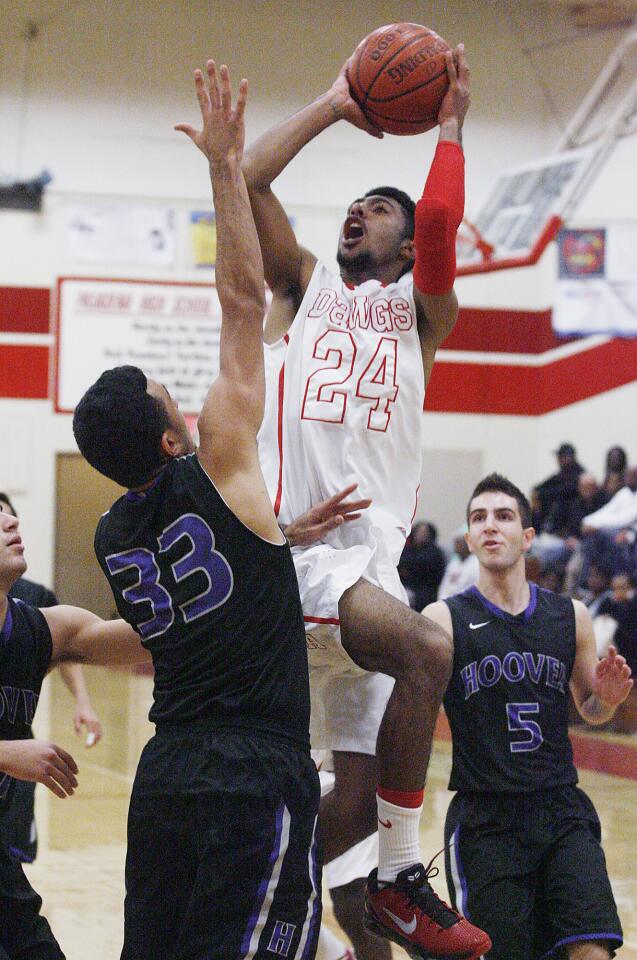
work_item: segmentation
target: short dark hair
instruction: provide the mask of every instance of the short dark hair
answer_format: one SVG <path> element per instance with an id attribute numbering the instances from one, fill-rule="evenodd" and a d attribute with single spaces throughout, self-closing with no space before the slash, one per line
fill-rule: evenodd
<path id="1" fill-rule="evenodd" d="M 0 502 L 6 503 L 9 507 L 12 514 L 16 517 L 18 516 L 17 512 L 10 499 L 8 495 L 4 492 L 0 492 Z"/>
<path id="2" fill-rule="evenodd" d="M 413 240 L 415 231 L 415 213 L 416 205 L 409 195 L 405 192 L 397 188 L 389 186 L 381 186 L 368 190 L 364 195 L 364 199 L 373 196 L 380 196 L 395 200 L 401 207 L 403 211 L 405 220 L 405 231 L 404 238 Z"/>
<path id="3" fill-rule="evenodd" d="M 141 486 L 151 478 L 166 459 L 161 448 L 161 436 L 170 424 L 166 410 L 159 400 L 147 393 L 147 378 L 140 368 L 132 366 L 120 366 L 104 372 L 86 392 L 76 407 L 73 419 L 73 432 L 81 453 L 96 470 L 123 486 L 128 488 Z"/>
<path id="4" fill-rule="evenodd" d="M 467 523 L 469 523 L 471 503 L 479 495 L 489 492 L 501 492 L 515 499 L 517 502 L 523 528 L 525 529 L 532 526 L 532 514 L 530 504 L 527 498 L 517 486 L 504 476 L 494 472 L 482 479 L 477 485 L 473 491 L 467 505 Z"/>

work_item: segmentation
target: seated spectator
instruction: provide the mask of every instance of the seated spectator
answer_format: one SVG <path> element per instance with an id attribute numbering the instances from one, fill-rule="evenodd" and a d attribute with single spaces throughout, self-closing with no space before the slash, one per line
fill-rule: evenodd
<path id="1" fill-rule="evenodd" d="M 539 499 L 539 527 L 536 527 L 536 533 L 541 531 L 556 501 L 567 501 L 574 498 L 577 493 L 577 479 L 584 469 L 577 461 L 575 447 L 569 443 L 563 443 L 555 452 L 558 462 L 559 470 L 536 486 L 535 491 Z"/>
<path id="2" fill-rule="evenodd" d="M 599 485 L 595 477 L 591 473 L 581 472 L 577 479 L 575 496 L 566 500 L 561 499 L 554 502 L 544 527 L 546 531 L 554 534 L 564 540 L 579 540 L 581 533 L 581 526 L 584 518 L 602 507 L 608 502 L 609 498 Z"/>
<path id="3" fill-rule="evenodd" d="M 624 572 L 613 577 L 611 584 L 611 595 L 600 603 L 598 614 L 610 616 L 617 624 L 612 643 L 634 671 L 637 667 L 637 597 L 634 578 Z M 633 689 L 626 700 L 617 711 L 610 727 L 613 731 L 620 733 L 632 733 L 637 731 L 637 691 Z"/>
<path id="4" fill-rule="evenodd" d="M 637 466 L 630 466 L 625 473 L 626 485 L 622 488 L 601 508 L 583 518 L 581 528 L 582 535 L 581 550 L 581 566 L 580 583 L 586 582 L 591 562 L 600 562 L 611 567 L 613 573 L 627 573 L 632 574 L 635 570 L 635 542 L 637 534 Z"/>
<path id="5" fill-rule="evenodd" d="M 581 524 L 584 517 L 597 510 L 607 502 L 607 496 L 600 488 L 594 476 L 583 471 L 578 477 L 576 495 L 571 499 L 559 499 L 554 501 L 541 533 L 536 538 L 534 545 L 544 564 L 560 568 L 562 575 L 573 552 L 578 547 L 581 534 Z"/>
<path id="6" fill-rule="evenodd" d="M 627 455 L 625 449 L 619 446 L 613 446 L 607 451 L 606 460 L 605 476 L 602 486 L 609 498 L 613 496 L 620 489 L 625 485 L 625 472 L 627 464 Z"/>
<path id="7" fill-rule="evenodd" d="M 437 599 L 438 590 L 444 574 L 446 565 L 445 554 L 437 544 L 437 528 L 427 521 L 419 521 L 413 527 L 410 535 L 407 540 L 399 562 L 398 570 L 401 581 L 405 587 L 411 607 L 418 611 Z"/>
<path id="8" fill-rule="evenodd" d="M 598 614 L 601 603 L 612 596 L 612 592 L 610 588 L 612 575 L 610 567 L 600 562 L 590 564 L 590 566 L 585 587 L 577 591 L 576 598 L 581 600 L 587 607 L 592 618 Z"/>
<path id="9" fill-rule="evenodd" d="M 540 564 L 540 572 L 537 581 L 538 586 L 542 589 L 548 590 L 559 595 L 562 591 L 564 578 L 564 568 L 558 564 L 552 563 Z"/>
<path id="10" fill-rule="evenodd" d="M 447 565 L 444 576 L 440 585 L 437 599 L 441 600 L 466 590 L 478 582 L 479 567 L 477 557 L 470 552 L 465 539 L 466 526 L 462 526 L 456 533 L 453 543 L 454 551 Z"/>

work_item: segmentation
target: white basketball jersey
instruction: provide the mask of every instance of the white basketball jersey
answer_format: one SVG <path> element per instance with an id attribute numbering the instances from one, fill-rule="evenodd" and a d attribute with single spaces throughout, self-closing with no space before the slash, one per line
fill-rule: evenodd
<path id="1" fill-rule="evenodd" d="M 396 566 L 415 513 L 421 470 L 421 437 L 425 383 L 421 344 L 418 334 L 411 272 L 388 286 L 374 279 L 352 288 L 320 262 L 316 266 L 297 315 L 285 337 L 265 349 L 266 379 L 266 411 L 258 445 L 265 479 L 281 524 L 288 523 L 313 505 L 351 483 L 359 483 L 355 498 L 369 497 L 374 502 L 359 520 L 344 525 L 327 538 L 334 547 L 346 548 L 373 540 L 384 542 L 383 561 Z"/>

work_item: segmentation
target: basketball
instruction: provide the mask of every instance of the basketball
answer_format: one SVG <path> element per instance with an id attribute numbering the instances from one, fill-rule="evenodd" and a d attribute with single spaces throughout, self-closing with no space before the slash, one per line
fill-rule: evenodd
<path id="1" fill-rule="evenodd" d="M 385 132 L 397 135 L 410 135 L 424 132 L 436 126 L 441 102 L 448 88 L 445 54 L 451 47 L 430 28 L 412 23 L 394 23 L 377 29 L 364 38 L 355 50 L 347 69 L 347 77 L 352 95 L 372 124 Z"/>

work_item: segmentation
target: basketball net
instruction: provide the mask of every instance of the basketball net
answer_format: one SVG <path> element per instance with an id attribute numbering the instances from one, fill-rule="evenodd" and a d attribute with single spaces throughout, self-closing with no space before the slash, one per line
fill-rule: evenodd
<path id="1" fill-rule="evenodd" d="M 476 251 L 480 254 L 482 262 L 488 262 L 493 258 L 494 250 L 494 246 L 487 241 L 482 235 L 478 228 L 466 217 L 462 221 L 461 226 L 457 235 L 457 259 L 459 263 L 474 260 Z"/>

